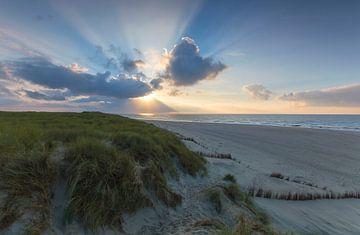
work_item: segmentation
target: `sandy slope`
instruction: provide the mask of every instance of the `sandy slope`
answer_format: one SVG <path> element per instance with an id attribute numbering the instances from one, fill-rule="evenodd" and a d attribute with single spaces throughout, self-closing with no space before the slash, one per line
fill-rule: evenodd
<path id="1" fill-rule="evenodd" d="M 279 192 L 318 192 L 322 193 L 331 192 L 342 193 L 346 191 L 360 191 L 360 137 L 358 133 L 325 130 L 242 125 L 191 123 L 150 121 L 154 124 L 185 136 L 193 138 L 205 148 L 188 141 L 188 146 L 195 150 L 224 153 L 230 153 L 237 161 L 225 160 L 213 160 L 210 167 L 214 167 L 219 174 L 231 172 L 235 175 L 239 183 L 244 187 L 254 186 Z M 306 232 L 312 231 L 327 234 L 360 234 L 360 200 L 324 200 L 300 202 L 293 202 L 264 199 L 258 199 L 258 204 L 270 213 L 276 225 L 281 228 Z M 268 177 L 273 172 L 279 172 L 295 180 L 299 183 Z M 304 185 L 308 182 L 315 186 Z"/>
<path id="2" fill-rule="evenodd" d="M 257 198 L 256 201 L 259 206 L 263 208 L 272 216 L 274 223 L 281 227 L 291 231 L 296 231 L 300 233 L 310 233 L 315 231 L 321 234 L 360 234 L 360 203 L 359 199 L 325 200 L 309 201 L 296 201 L 268 200 L 270 199 Z"/>

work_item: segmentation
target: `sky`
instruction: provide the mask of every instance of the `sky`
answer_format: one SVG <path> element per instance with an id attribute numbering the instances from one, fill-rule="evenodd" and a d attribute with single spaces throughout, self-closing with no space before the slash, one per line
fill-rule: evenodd
<path id="1" fill-rule="evenodd" d="M 0 0 L 0 110 L 69 111 L 98 111 L 114 113 L 151 113 L 174 112 L 184 113 L 309 114 L 360 114 L 360 1 L 314 0 L 141 0 Z"/>

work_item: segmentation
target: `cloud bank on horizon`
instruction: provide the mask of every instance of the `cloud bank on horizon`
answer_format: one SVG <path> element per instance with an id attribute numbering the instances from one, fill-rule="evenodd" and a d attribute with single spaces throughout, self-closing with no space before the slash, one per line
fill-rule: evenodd
<path id="1" fill-rule="evenodd" d="M 160 0 L 154 3 L 145 0 L 127 1 L 69 1 L 41 0 L 31 3 L 27 1 L 3 1 L 0 10 L 0 110 L 68 110 L 72 111 L 91 110 L 119 113 L 144 112 L 198 112 L 245 112 L 249 106 L 258 112 L 272 113 L 277 112 L 295 113 L 300 112 L 333 112 L 360 113 L 360 66 L 356 66 L 360 58 L 360 27 L 360 16 L 356 10 L 360 3 L 356 1 L 345 4 L 321 0 L 315 3 L 283 2 L 279 4 L 257 0 L 255 4 L 244 0 L 206 1 L 185 1 Z M 145 96 L 153 97 L 151 101 L 141 98 Z M 317 9 L 321 9 L 324 14 L 318 16 Z"/>
<path id="2" fill-rule="evenodd" d="M 288 94 L 285 94 L 279 98 L 287 101 L 298 102 L 302 102 L 307 105 L 320 106 L 347 106 L 360 107 L 360 84 L 349 85 L 345 86 L 329 88 L 328 89 L 316 90 L 297 92 L 292 92 Z"/>

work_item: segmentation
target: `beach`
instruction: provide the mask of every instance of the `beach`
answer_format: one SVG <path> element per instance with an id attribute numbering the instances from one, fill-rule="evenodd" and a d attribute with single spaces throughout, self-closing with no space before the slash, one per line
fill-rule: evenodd
<path id="1" fill-rule="evenodd" d="M 178 134 L 191 150 L 210 154 L 231 154 L 231 159 L 207 158 L 210 174 L 223 175 L 229 173 L 233 174 L 243 189 L 250 188 L 261 189 L 275 193 L 297 193 L 327 195 L 326 194 L 342 195 L 348 192 L 360 192 L 360 135 L 356 132 L 352 132 L 303 128 L 296 128 L 232 124 L 156 121 L 147 121 Z M 291 201 L 262 198 L 256 198 L 257 204 L 268 212 L 275 226 L 284 231 L 309 232 L 336 234 L 356 234 L 360 229 L 360 199 L 324 199 L 304 201 Z M 279 173 L 283 178 L 270 177 L 274 173 Z"/>

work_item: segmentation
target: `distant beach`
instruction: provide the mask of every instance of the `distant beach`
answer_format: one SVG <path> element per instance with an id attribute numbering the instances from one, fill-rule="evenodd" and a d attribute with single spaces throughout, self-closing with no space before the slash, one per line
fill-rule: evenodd
<path id="1" fill-rule="evenodd" d="M 264 192 L 272 192 L 272 197 L 282 194 L 321 195 L 326 199 L 326 195 L 346 195 L 350 192 L 360 192 L 360 136 L 357 132 L 313 129 L 250 125 L 231 125 L 220 123 L 209 123 L 166 121 L 147 121 L 160 127 L 165 128 L 179 135 L 191 150 L 203 153 L 207 156 L 210 177 L 214 174 L 223 175 L 227 173 L 233 174 L 243 189 L 253 188 L 256 190 L 260 189 Z M 330 200 L 324 199 L 318 200 L 300 201 L 295 196 L 290 200 L 277 200 L 256 197 L 257 204 L 268 212 L 276 226 L 280 229 L 302 233 L 347 234 L 355 234 L 360 228 L 360 199 L 342 199 Z M 219 159 L 215 156 L 228 156 L 231 155 L 231 159 Z M 348 119 L 356 120 L 360 116 L 352 116 Z M 323 117 L 329 119 L 329 115 Z"/>

